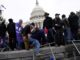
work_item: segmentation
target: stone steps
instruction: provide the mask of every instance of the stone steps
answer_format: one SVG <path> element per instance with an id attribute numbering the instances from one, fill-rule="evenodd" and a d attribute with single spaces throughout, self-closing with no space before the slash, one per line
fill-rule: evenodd
<path id="1" fill-rule="evenodd" d="M 30 50 L 26 50 L 14 51 L 0 52 L 0 60 L 33 60 L 33 50 L 32 49 Z M 71 44 L 70 46 L 65 46 L 55 47 L 51 47 L 52 50 L 57 60 L 61 59 L 62 60 L 73 60 L 69 57 L 70 55 L 69 54 L 70 52 L 72 56 L 73 49 L 74 48 Z M 43 47 L 45 48 L 41 48 L 40 53 L 44 55 L 40 56 L 35 56 L 35 58 L 34 56 L 35 60 L 50 60 L 50 56 L 52 56 L 51 52 L 49 48 L 50 47 Z M 80 60 L 79 58 L 78 60 Z M 74 57 L 72 57 L 72 58 L 73 58 Z"/>
<path id="2" fill-rule="evenodd" d="M 20 51 L 8 51 L 8 52 L 2 52 L 0 53 L 0 60 L 5 60 L 6 59 L 12 60 L 13 59 L 15 60 L 15 59 L 18 59 L 19 58 L 19 59 L 24 59 L 24 60 L 27 59 L 27 60 L 30 60 L 31 59 L 32 60 L 33 57 L 33 50 L 29 50 L 28 52 L 27 50 L 20 50 Z M 50 50 L 49 47 L 41 48 L 41 52 L 40 52 L 41 54 L 45 54 L 41 57 L 41 59 L 49 58 L 51 56 L 51 52 Z M 58 58 L 61 57 L 61 56 L 64 57 L 64 54 L 62 54 L 63 51 L 65 51 L 63 50 L 63 47 L 51 47 L 54 53 L 55 53 L 57 59 Z M 58 54 L 59 52 L 60 54 Z M 60 50 L 62 50 L 60 51 Z M 61 53 L 60 52 L 61 52 Z M 62 54 L 62 55 L 61 54 Z M 39 58 L 39 57 L 38 58 Z"/>

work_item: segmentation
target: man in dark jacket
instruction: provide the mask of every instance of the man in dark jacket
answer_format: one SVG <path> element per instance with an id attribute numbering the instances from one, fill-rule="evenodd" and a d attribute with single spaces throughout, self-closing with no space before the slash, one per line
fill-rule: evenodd
<path id="1" fill-rule="evenodd" d="M 79 26 L 78 23 L 79 17 L 73 12 L 71 12 L 69 18 L 68 18 L 71 30 L 73 39 L 77 39 L 77 35 Z"/>
<path id="2" fill-rule="evenodd" d="M 15 23 L 14 24 L 13 19 L 9 19 L 9 24 L 7 25 L 7 29 L 9 36 L 9 45 L 12 50 L 14 50 L 15 47 L 16 49 L 16 36 Z"/>
<path id="3" fill-rule="evenodd" d="M 31 31 L 32 36 L 31 34 L 31 37 L 38 40 L 41 45 L 45 44 L 46 43 L 44 31 L 43 30 L 38 28 L 37 26 L 32 33 Z"/>
<path id="4" fill-rule="evenodd" d="M 2 45 L 2 47 L 6 47 L 6 40 L 5 42 L 6 38 L 6 30 L 5 19 L 0 25 L 0 41 L 3 42 Z"/>
<path id="5" fill-rule="evenodd" d="M 25 26 L 22 33 L 24 38 L 25 48 L 29 48 L 29 45 L 28 34 L 31 34 L 31 37 L 39 41 L 40 44 L 45 44 L 46 43 L 44 33 L 44 31 L 36 27 L 34 32 L 31 32 L 31 28 L 32 30 L 31 26 L 35 24 L 33 23 L 29 25 L 27 25 Z"/>
<path id="6" fill-rule="evenodd" d="M 44 13 L 45 19 L 43 23 L 43 29 L 45 29 L 43 30 L 48 29 L 48 32 L 47 37 L 48 43 L 50 43 L 54 42 L 54 37 L 52 28 L 53 26 L 53 22 L 51 17 L 49 17 L 49 13 L 45 13 L 45 15 Z"/>
<path id="7" fill-rule="evenodd" d="M 55 41 L 57 45 L 64 45 L 63 34 L 63 25 L 61 20 L 59 16 L 61 14 L 56 13 L 55 16 L 55 18 L 53 20 L 53 26 L 55 30 L 56 34 L 55 32 Z"/>
<path id="8" fill-rule="evenodd" d="M 32 23 L 31 24 L 26 26 L 23 31 L 24 40 L 30 43 L 30 45 L 34 46 L 34 50 L 35 54 L 39 54 L 40 50 L 40 44 L 38 40 L 36 38 L 37 36 L 35 32 L 35 25 L 36 24 Z M 27 45 L 28 45 L 29 44 L 25 42 Z M 25 33 L 26 33 L 26 34 L 25 35 Z M 27 47 L 28 47 L 29 46 L 27 46 Z"/>
<path id="9" fill-rule="evenodd" d="M 49 17 L 49 13 L 45 13 L 45 15 L 44 13 L 45 19 L 43 23 L 43 29 L 46 27 L 48 29 L 52 28 L 52 19 L 53 18 Z"/>
<path id="10" fill-rule="evenodd" d="M 71 32 L 69 23 L 68 19 L 67 19 L 65 14 L 63 14 L 62 17 L 63 26 L 64 30 L 64 38 L 65 44 L 69 43 L 70 40 L 71 42 L 72 37 L 71 36 Z"/>

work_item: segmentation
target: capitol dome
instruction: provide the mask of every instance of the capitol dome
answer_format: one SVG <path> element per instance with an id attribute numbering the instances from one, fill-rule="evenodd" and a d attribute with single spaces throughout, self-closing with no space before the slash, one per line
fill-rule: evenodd
<path id="1" fill-rule="evenodd" d="M 42 20 L 44 20 L 44 15 L 45 11 L 40 7 L 38 1 L 36 0 L 36 5 L 34 9 L 32 10 L 30 19 L 33 23 L 34 20 L 34 22 L 38 22 Z"/>
<path id="2" fill-rule="evenodd" d="M 45 13 L 43 9 L 38 5 L 36 5 L 36 6 L 33 10 L 31 14 L 32 17 L 37 16 L 44 16 L 44 12 Z"/>
<path id="3" fill-rule="evenodd" d="M 38 0 L 36 0 L 36 5 L 34 9 L 33 9 L 31 13 L 30 22 L 33 22 L 38 25 L 39 28 L 42 28 L 43 26 L 43 22 L 45 18 L 44 16 L 45 12 L 39 5 Z"/>

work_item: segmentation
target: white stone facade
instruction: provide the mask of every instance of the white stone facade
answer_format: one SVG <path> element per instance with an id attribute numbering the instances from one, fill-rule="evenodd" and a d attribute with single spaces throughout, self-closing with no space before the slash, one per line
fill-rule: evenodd
<path id="1" fill-rule="evenodd" d="M 42 28 L 43 26 L 43 22 L 45 18 L 44 15 L 45 11 L 38 5 L 38 1 L 36 1 L 36 6 L 32 11 L 30 19 L 31 24 L 33 22 L 38 25 L 39 28 Z"/>

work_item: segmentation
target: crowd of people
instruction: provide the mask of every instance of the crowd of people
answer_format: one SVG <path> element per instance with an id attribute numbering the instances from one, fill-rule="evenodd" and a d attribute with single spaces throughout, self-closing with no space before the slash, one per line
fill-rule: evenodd
<path id="1" fill-rule="evenodd" d="M 48 43 L 52 43 L 51 46 L 53 46 L 58 45 L 56 46 L 64 45 L 69 43 L 73 40 L 79 40 L 80 38 L 80 30 L 79 21 L 78 23 L 79 17 L 73 12 L 72 11 L 67 19 L 65 14 L 62 15 L 62 18 L 60 18 L 60 14 L 56 13 L 55 16 L 55 17 L 53 20 L 50 16 L 49 18 L 49 13 L 46 13 L 45 11 L 44 17 L 45 15 L 45 20 L 43 22 L 43 29 L 40 29 L 35 23 L 31 23 L 27 25 L 24 27 L 22 25 L 23 21 L 20 19 L 18 23 L 14 23 L 12 18 L 11 18 L 7 21 L 9 21 L 9 23 L 6 27 L 5 22 L 4 20 L 1 24 L 0 22 L 0 48 L 2 48 L 6 47 L 6 39 L 8 42 L 8 44 L 11 50 L 17 49 L 21 50 L 22 49 L 29 49 L 34 47 L 35 48 L 35 52 L 36 54 L 40 52 L 39 51 L 42 44 L 43 45 Z"/>
<path id="2" fill-rule="evenodd" d="M 73 12 L 71 12 L 68 18 L 67 18 L 65 14 L 64 13 L 61 17 L 63 18 L 60 18 L 60 14 L 57 13 L 56 12 L 55 17 L 53 20 L 50 16 L 49 18 L 49 14 L 47 12 L 45 16 L 46 17 L 43 24 L 43 29 L 47 28 L 48 32 L 47 35 L 48 41 L 49 43 L 54 42 L 56 42 L 54 43 L 58 45 L 58 46 L 67 44 L 71 42 L 73 40 L 79 40 L 80 38 L 79 34 L 80 36 L 80 29 L 79 22 L 80 24 L 79 19 L 79 17 Z"/>

